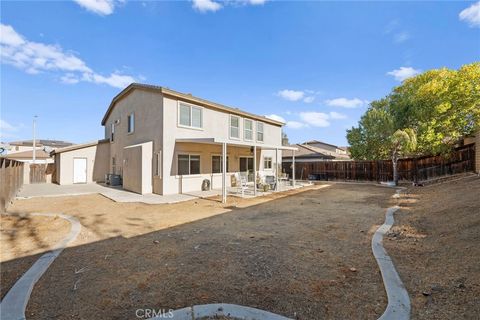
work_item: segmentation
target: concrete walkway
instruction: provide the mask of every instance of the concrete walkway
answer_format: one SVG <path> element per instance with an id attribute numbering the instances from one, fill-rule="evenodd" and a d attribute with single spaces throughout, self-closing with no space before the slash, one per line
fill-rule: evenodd
<path id="1" fill-rule="evenodd" d="M 52 251 L 50 251 L 42 255 L 13 286 L 4 297 L 0 304 L 0 311 L 1 319 L 10 320 L 25 320 L 25 311 L 33 288 L 36 283 L 52 263 L 60 254 L 67 245 L 75 240 L 81 229 L 81 225 L 76 218 L 66 215 L 61 214 L 33 213 L 32 216 L 58 216 L 70 222 L 71 226 L 70 232 L 60 242 L 56 244 Z"/>
<path id="2" fill-rule="evenodd" d="M 125 190 L 120 187 L 113 187 L 95 183 L 85 184 L 61 185 L 49 183 L 43 184 L 32 184 L 24 185 L 16 197 L 18 199 L 25 199 L 39 197 L 73 196 L 91 194 L 100 194 L 116 202 L 125 203 L 135 202 L 149 204 L 168 204 L 182 202 L 200 198 L 206 198 L 221 195 L 221 189 L 215 189 L 207 191 L 200 191 L 188 192 L 181 194 L 164 195 L 150 194 L 139 194 Z M 242 196 L 238 188 L 230 186 L 227 190 L 227 196 L 233 196 L 240 197 Z M 295 188 L 291 187 L 282 188 L 280 191 L 287 191 L 293 189 L 297 189 L 312 184 L 298 183 Z M 253 193 L 253 187 L 249 187 L 244 193 L 244 198 L 251 198 L 255 197 Z M 272 193 L 272 191 L 264 192 L 257 191 L 257 196 L 264 196 Z"/>
<path id="3" fill-rule="evenodd" d="M 388 300 L 387 308 L 379 319 L 380 320 L 406 320 L 410 319 L 410 315 L 411 307 L 408 293 L 400 277 L 395 268 L 393 262 L 383 246 L 383 237 L 390 229 L 394 223 L 394 213 L 401 208 L 397 206 L 387 208 L 386 216 L 384 224 L 377 229 L 372 239 L 372 250 L 375 258 L 380 269 L 385 289 L 387 294 Z M 399 198 L 403 188 L 397 190 L 393 198 Z"/>

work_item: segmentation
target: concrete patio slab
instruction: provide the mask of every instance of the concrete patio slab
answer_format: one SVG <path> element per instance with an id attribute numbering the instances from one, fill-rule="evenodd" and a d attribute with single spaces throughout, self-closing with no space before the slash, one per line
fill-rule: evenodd
<path id="1" fill-rule="evenodd" d="M 102 184 L 98 184 L 94 183 L 88 184 L 60 185 L 48 183 L 42 184 L 31 184 L 23 186 L 16 198 L 19 199 L 25 199 L 39 197 L 48 197 L 73 196 L 91 194 L 100 194 L 116 202 L 125 203 L 130 203 L 135 202 L 149 204 L 168 204 L 181 202 L 201 198 L 207 198 L 221 195 L 221 189 L 215 189 L 207 191 L 199 191 L 168 195 L 146 194 L 143 195 L 125 190 L 120 187 L 113 187 Z M 249 198 L 255 197 L 253 190 L 253 186 L 249 186 L 242 196 L 240 189 L 232 186 L 227 189 L 227 195 L 230 196 Z M 289 186 L 282 186 L 279 191 L 286 191 L 312 185 L 309 183 L 298 183 L 295 187 Z M 258 191 L 256 196 L 272 195 L 273 191 L 264 192 Z"/>

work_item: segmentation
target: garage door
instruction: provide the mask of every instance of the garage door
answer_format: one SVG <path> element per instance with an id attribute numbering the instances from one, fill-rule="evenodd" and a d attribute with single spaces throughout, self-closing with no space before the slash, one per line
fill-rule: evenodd
<path id="1" fill-rule="evenodd" d="M 87 181 L 87 159 L 85 158 L 74 158 L 74 170 L 73 183 L 86 183 Z"/>

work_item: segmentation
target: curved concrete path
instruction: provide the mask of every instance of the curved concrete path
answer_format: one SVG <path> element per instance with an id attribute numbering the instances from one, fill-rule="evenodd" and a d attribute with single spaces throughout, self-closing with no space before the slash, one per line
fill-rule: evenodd
<path id="1" fill-rule="evenodd" d="M 0 314 L 2 320 L 25 320 L 25 310 L 35 283 L 36 283 L 52 263 L 69 243 L 75 240 L 81 229 L 81 225 L 76 218 L 66 215 L 61 214 L 33 213 L 32 216 L 58 216 L 70 222 L 71 226 L 70 232 L 59 242 L 55 246 L 52 250 L 42 255 L 30 268 L 15 284 L 9 291 L 0 303 Z"/>
<path id="2" fill-rule="evenodd" d="M 372 239 L 372 250 L 375 258 L 380 269 L 384 285 L 388 299 L 388 304 L 386 309 L 379 320 L 406 320 L 410 319 L 410 311 L 411 309 L 409 295 L 401 279 L 394 266 L 393 262 L 383 246 L 383 237 L 390 229 L 394 223 L 394 213 L 400 208 L 397 206 L 387 208 L 386 216 L 384 224 L 377 229 Z M 399 198 L 404 188 L 398 188 L 393 198 Z"/>

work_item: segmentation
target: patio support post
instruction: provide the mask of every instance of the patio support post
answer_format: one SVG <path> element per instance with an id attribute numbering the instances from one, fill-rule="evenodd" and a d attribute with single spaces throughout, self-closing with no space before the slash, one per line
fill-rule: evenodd
<path id="1" fill-rule="evenodd" d="M 292 150 L 292 175 L 293 177 L 292 186 L 295 187 L 296 178 L 295 177 L 295 150 Z"/>
<path id="2" fill-rule="evenodd" d="M 275 151 L 275 167 L 276 165 L 275 172 L 275 191 L 277 191 L 279 190 L 278 181 L 279 183 L 278 177 L 279 179 L 278 170 L 279 169 L 278 162 L 278 148 L 276 148 Z"/>
<path id="3" fill-rule="evenodd" d="M 226 143 L 222 143 L 222 203 L 226 203 L 227 197 L 227 184 L 226 178 L 227 158 L 227 145 Z"/>
<path id="4" fill-rule="evenodd" d="M 253 151 L 253 158 L 254 176 L 253 182 L 254 186 L 254 196 L 258 195 L 257 194 L 256 175 L 257 177 L 257 158 L 256 153 L 257 149 L 256 146 L 254 146 Z"/>

